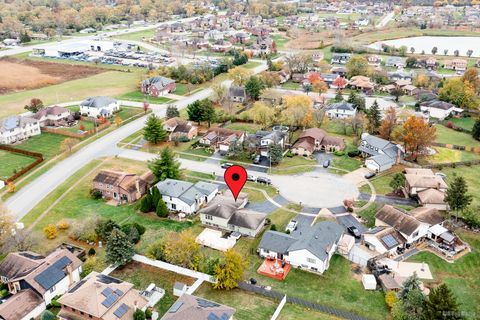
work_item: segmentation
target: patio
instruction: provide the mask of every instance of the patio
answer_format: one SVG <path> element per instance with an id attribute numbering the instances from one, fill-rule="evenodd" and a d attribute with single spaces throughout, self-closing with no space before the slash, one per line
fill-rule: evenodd
<path id="1" fill-rule="evenodd" d="M 206 228 L 196 237 L 196 242 L 201 245 L 215 249 L 215 250 L 224 251 L 224 252 L 234 247 L 236 243 L 235 239 L 231 237 L 228 238 L 224 237 L 221 231 Z"/>
<path id="2" fill-rule="evenodd" d="M 266 259 L 265 259 L 261 266 L 258 268 L 257 273 L 278 280 L 284 280 L 287 276 L 289 272 L 291 269 L 291 265 L 287 263 L 283 263 L 283 267 L 282 265 L 282 261 L 278 259 L 272 259 L 274 260 Z"/>

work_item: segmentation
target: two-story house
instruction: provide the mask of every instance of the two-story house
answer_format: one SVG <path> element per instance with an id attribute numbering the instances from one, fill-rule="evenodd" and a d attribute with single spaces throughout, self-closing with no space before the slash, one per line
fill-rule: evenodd
<path id="1" fill-rule="evenodd" d="M 73 116 L 71 114 L 70 110 L 64 107 L 57 106 L 50 107 L 44 108 L 40 110 L 31 117 L 38 120 L 40 127 L 51 126 L 66 126 L 74 122 Z"/>
<path id="2" fill-rule="evenodd" d="M 0 119 L 0 144 L 12 144 L 30 137 L 41 134 L 41 131 L 39 121 L 33 118 L 28 117 L 16 116 L 10 116 L 6 118 Z"/>
<path id="3" fill-rule="evenodd" d="M 326 113 L 329 118 L 334 119 L 339 119 L 350 118 L 355 116 L 357 111 L 357 107 L 353 104 L 345 101 L 341 101 L 343 102 L 334 103 L 328 106 L 327 105 Z"/>
<path id="4" fill-rule="evenodd" d="M 251 140 L 255 146 L 261 156 L 268 157 L 270 148 L 273 145 L 280 145 L 283 149 L 285 145 L 286 141 L 286 133 L 279 131 L 257 131 L 256 133 L 250 136 Z"/>
<path id="5" fill-rule="evenodd" d="M 106 117 L 110 117 L 116 112 L 120 110 L 120 107 L 118 101 L 110 97 L 102 96 L 98 96 L 94 97 L 87 98 L 87 99 L 80 103 L 80 112 L 82 115 L 86 115 L 90 117 L 99 117 L 101 116 Z"/>
<path id="6" fill-rule="evenodd" d="M 294 154 L 311 156 L 310 155 L 317 151 L 334 152 L 338 150 L 342 150 L 346 147 L 343 139 L 338 137 L 328 136 L 324 130 L 317 128 L 309 128 L 304 131 L 297 140 L 292 147 L 292 151 Z"/>
<path id="7" fill-rule="evenodd" d="M 149 171 L 142 176 L 138 176 L 135 174 L 112 170 L 102 170 L 94 177 L 92 185 L 93 189 L 101 192 L 103 198 L 115 200 L 119 202 L 124 202 L 131 203 L 141 198 L 145 194 L 153 180 L 153 174 Z"/>
<path id="8" fill-rule="evenodd" d="M 380 172 L 388 169 L 399 162 L 404 153 L 401 148 L 397 145 L 387 140 L 371 135 L 365 132 L 362 136 L 362 140 L 358 149 L 361 151 L 363 156 L 366 157 L 365 163 L 366 167 L 376 172 Z"/>
<path id="9" fill-rule="evenodd" d="M 73 253 L 66 249 L 60 248 L 45 257 L 32 252 L 16 252 L 8 254 L 6 258 L 0 263 L 0 280 L 8 285 L 8 289 L 11 296 L 5 302 L 0 305 L 0 319 L 30 320 L 39 316 L 51 302 L 53 298 L 64 293 L 76 283 L 80 281 L 80 273 L 82 269 L 82 262 Z"/>
<path id="10" fill-rule="evenodd" d="M 330 260 L 336 250 L 338 243 L 344 232 L 344 228 L 337 223 L 332 221 L 322 221 L 301 232 L 290 234 L 270 230 L 265 232 L 261 240 L 257 251 L 262 258 L 278 259 L 295 267 L 312 272 L 321 273 L 325 272 L 329 267 Z"/>
<path id="11" fill-rule="evenodd" d="M 146 79 L 141 82 L 141 92 L 150 96 L 156 97 L 165 95 L 172 92 L 176 90 L 176 85 L 175 80 L 161 76 L 151 77 Z"/>
<path id="12" fill-rule="evenodd" d="M 166 204 L 168 209 L 174 211 L 183 213 L 189 215 L 196 213 L 202 206 L 210 202 L 218 193 L 218 185 L 200 181 L 194 184 L 190 182 L 171 179 L 167 179 L 157 183 L 154 187 L 158 188 L 163 200 Z"/>
<path id="13" fill-rule="evenodd" d="M 406 168 L 405 180 L 405 190 L 409 196 L 418 200 L 419 204 L 426 207 L 435 208 L 439 210 L 447 210 L 447 204 L 445 201 L 445 194 L 448 188 L 448 186 L 442 177 L 435 175 L 431 169 L 424 169 Z"/>
<path id="14" fill-rule="evenodd" d="M 350 59 L 352 56 L 352 54 L 348 53 L 333 53 L 332 56 L 331 60 L 331 64 L 346 64 Z"/>
<path id="15" fill-rule="evenodd" d="M 214 127 L 216 128 L 211 128 L 199 139 L 199 143 L 204 145 L 213 147 L 224 153 L 228 152 L 229 148 L 232 143 L 243 143 L 245 136 L 245 132 L 237 130 L 225 129 L 226 128 Z"/>
<path id="16" fill-rule="evenodd" d="M 196 137 L 198 133 L 198 127 L 193 124 L 189 121 L 187 121 L 178 117 L 174 117 L 167 120 L 163 123 L 163 128 L 167 131 L 169 135 L 168 137 L 168 141 L 174 141 L 180 139 L 186 139 L 190 140 Z"/>

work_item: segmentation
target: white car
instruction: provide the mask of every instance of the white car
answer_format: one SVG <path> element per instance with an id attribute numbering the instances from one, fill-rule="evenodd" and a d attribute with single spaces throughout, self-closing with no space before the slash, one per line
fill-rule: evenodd
<path id="1" fill-rule="evenodd" d="M 247 176 L 247 181 L 257 182 L 255 181 L 257 181 L 257 177 L 253 175 L 249 174 Z"/>
<path id="2" fill-rule="evenodd" d="M 288 224 L 285 230 L 286 232 L 290 232 L 290 233 L 296 230 L 297 228 L 297 224 L 299 223 L 295 220 L 291 220 Z"/>

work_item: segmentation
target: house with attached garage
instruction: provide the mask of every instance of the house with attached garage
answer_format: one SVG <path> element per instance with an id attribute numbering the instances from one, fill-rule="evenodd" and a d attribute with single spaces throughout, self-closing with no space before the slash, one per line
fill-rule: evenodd
<path id="1" fill-rule="evenodd" d="M 367 133 L 363 133 L 361 142 L 358 148 L 361 152 L 364 157 L 366 157 L 365 164 L 367 168 L 376 172 L 380 172 L 386 170 L 390 168 L 395 164 L 399 163 L 400 159 L 403 158 L 404 153 L 402 149 L 398 145 L 384 139 L 371 135 Z"/>
<path id="2" fill-rule="evenodd" d="M 229 89 L 228 96 L 231 101 L 241 103 L 245 102 L 246 98 L 246 92 L 244 87 L 242 86 L 234 86 L 232 85 Z"/>
<path id="3" fill-rule="evenodd" d="M 326 111 L 328 117 L 332 119 L 341 119 L 354 117 L 356 115 L 357 109 L 355 105 L 351 103 L 345 102 L 347 101 L 341 101 L 343 102 L 334 103 L 327 106 Z"/>
<path id="4" fill-rule="evenodd" d="M 151 77 L 146 79 L 141 82 L 141 92 L 154 97 L 163 96 L 176 90 L 176 85 L 175 80 L 161 76 Z"/>
<path id="5" fill-rule="evenodd" d="M 272 145 L 280 145 L 283 149 L 285 145 L 286 141 L 286 133 L 281 131 L 257 131 L 255 134 L 249 135 L 249 140 L 252 146 L 252 147 L 256 148 L 260 155 L 267 157 L 269 156 L 269 150 Z"/>
<path id="6" fill-rule="evenodd" d="M 309 156 L 317 151 L 334 152 L 338 150 L 342 150 L 346 147 L 343 139 L 338 137 L 328 136 L 324 130 L 317 128 L 309 128 L 304 131 L 297 140 L 292 147 L 292 153 L 299 155 L 305 156 Z"/>
<path id="7" fill-rule="evenodd" d="M 444 120 L 446 118 L 450 116 L 457 116 L 463 113 L 463 109 L 457 107 L 453 104 L 435 99 L 431 100 L 425 101 L 420 104 L 421 111 L 428 113 L 430 117 L 436 118 L 440 120 Z"/>
<path id="8" fill-rule="evenodd" d="M 344 232 L 344 228 L 337 223 L 332 221 L 322 221 L 301 232 L 290 234 L 270 230 L 264 233 L 257 250 L 261 258 L 278 259 L 294 267 L 321 274 L 329 268 L 330 259 L 336 251 L 338 243 Z"/>
<path id="9" fill-rule="evenodd" d="M 232 143 L 243 143 L 245 136 L 245 132 L 243 131 L 227 129 L 219 127 L 214 127 L 216 128 L 211 128 L 199 139 L 199 143 L 203 145 L 213 147 L 217 149 L 222 153 L 228 152 L 229 148 Z"/>
<path id="10" fill-rule="evenodd" d="M 71 114 L 70 110 L 64 107 L 58 106 L 53 106 L 51 107 L 43 108 L 33 115 L 32 118 L 38 120 L 40 127 L 51 126 L 68 126 L 74 122 L 73 116 Z"/>
<path id="11" fill-rule="evenodd" d="M 420 204 L 426 207 L 433 208 L 440 210 L 447 210 L 447 204 L 444 199 L 448 186 L 442 177 L 435 175 L 431 169 L 427 169 L 405 168 L 405 192 L 411 197 L 417 199 Z"/>
<path id="12" fill-rule="evenodd" d="M 106 117 L 110 117 L 116 112 L 120 110 L 120 106 L 117 100 L 110 97 L 102 96 L 97 96 L 95 97 L 91 97 L 87 99 L 80 103 L 80 113 L 87 116 L 92 117 L 99 117 L 101 116 Z"/>
<path id="13" fill-rule="evenodd" d="M 348 53 L 333 53 L 332 56 L 331 60 L 331 64 L 346 64 L 350 59 L 352 56 L 352 54 Z"/>
<path id="14" fill-rule="evenodd" d="M 174 117 L 167 120 L 163 123 L 163 128 L 167 131 L 169 135 L 168 137 L 168 141 L 174 141 L 180 139 L 186 139 L 190 140 L 196 137 L 198 133 L 198 127 L 194 125 L 189 121 L 187 121 L 178 117 Z"/>
<path id="15" fill-rule="evenodd" d="M 91 272 L 90 274 L 67 292 L 58 300 L 61 306 L 58 316 L 59 320 L 88 320 L 92 319 L 99 320 L 122 320 L 133 319 L 133 315 L 136 309 L 145 311 L 148 306 L 150 301 L 140 292 L 133 288 L 133 284 L 105 275 L 95 272 Z"/>
<path id="16" fill-rule="evenodd" d="M 244 207 L 248 201 L 248 195 L 241 192 L 235 201 L 231 193 L 227 191 L 226 195 L 219 195 L 204 208 L 199 211 L 201 221 L 203 225 L 227 231 L 237 232 L 244 236 L 256 237 L 263 228 L 265 224 L 266 214 L 246 209 Z"/>
<path id="17" fill-rule="evenodd" d="M 406 64 L 406 58 L 405 58 L 393 56 L 391 57 L 387 57 L 385 65 L 386 67 L 390 67 L 405 68 Z"/>
<path id="18" fill-rule="evenodd" d="M 183 213 L 187 215 L 195 214 L 202 206 L 210 202 L 218 193 L 218 185 L 200 181 L 194 184 L 190 182 L 171 179 L 167 179 L 157 183 L 154 187 L 158 189 L 169 210 Z"/>
<path id="19" fill-rule="evenodd" d="M 33 118 L 20 116 L 9 116 L 0 120 L 0 144 L 13 144 L 15 143 L 36 135 L 40 135 L 41 131 L 39 121 Z"/>
<path id="20" fill-rule="evenodd" d="M 154 177 L 150 170 L 140 177 L 135 174 L 120 171 L 108 170 L 102 170 L 94 177 L 92 185 L 93 189 L 101 192 L 103 198 L 108 199 L 112 199 L 121 203 L 131 203 L 141 198 L 146 192 L 149 186 L 153 181 Z"/>
<path id="21" fill-rule="evenodd" d="M 25 320 L 29 320 L 37 317 L 45 310 L 47 305 L 51 303 L 53 298 L 63 294 L 76 283 L 80 282 L 80 273 L 82 270 L 82 263 L 75 254 L 66 249 L 60 248 L 54 251 L 45 257 L 32 252 L 16 252 L 8 254 L 6 258 L 0 263 L 0 281 L 8 285 L 8 290 L 11 295 L 0 306 L 0 319 L 8 320 L 12 319 Z"/>

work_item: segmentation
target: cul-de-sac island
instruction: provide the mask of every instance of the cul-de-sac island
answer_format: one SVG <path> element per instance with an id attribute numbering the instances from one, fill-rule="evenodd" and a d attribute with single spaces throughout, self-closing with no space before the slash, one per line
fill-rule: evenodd
<path id="1" fill-rule="evenodd" d="M 42 1 L 0 0 L 0 320 L 268 320 L 365 319 L 415 320 L 480 319 L 480 0 L 375 1 L 357 0 L 107 0 L 50 0 Z"/>

